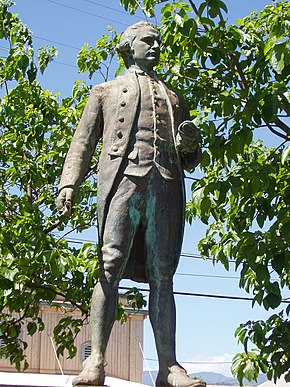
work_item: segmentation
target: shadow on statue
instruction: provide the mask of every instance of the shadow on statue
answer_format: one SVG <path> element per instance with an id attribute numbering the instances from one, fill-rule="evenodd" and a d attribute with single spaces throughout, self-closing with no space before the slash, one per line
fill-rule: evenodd
<path id="1" fill-rule="evenodd" d="M 73 386 L 103 386 L 105 378 L 105 352 L 116 314 L 118 298 L 118 286 L 121 278 L 129 278 L 139 282 L 146 282 L 150 285 L 149 315 L 155 338 L 159 363 L 159 371 L 155 386 L 204 387 L 205 383 L 198 379 L 192 380 L 176 359 L 175 337 L 176 325 L 176 316 L 173 292 L 173 277 L 180 257 L 184 226 L 185 195 L 184 190 L 183 169 L 191 171 L 200 162 L 201 154 L 198 144 L 198 130 L 190 120 L 189 112 L 181 95 L 158 78 L 152 69 L 158 64 L 160 51 L 160 35 L 151 23 L 139 22 L 127 28 L 120 40 L 118 51 L 123 58 L 127 69 L 125 74 L 112 81 L 94 87 L 89 98 L 65 159 L 57 201 L 58 208 L 70 214 L 72 201 L 89 168 L 91 159 L 98 142 L 102 137 L 102 150 L 99 161 L 98 184 L 98 211 L 100 258 L 100 277 L 93 291 L 90 320 L 92 353 L 85 362 L 83 371 L 73 381 Z"/>

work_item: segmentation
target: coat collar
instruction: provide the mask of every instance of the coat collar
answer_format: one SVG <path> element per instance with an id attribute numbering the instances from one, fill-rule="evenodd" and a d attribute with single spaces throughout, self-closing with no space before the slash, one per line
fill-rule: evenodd
<path id="1" fill-rule="evenodd" d="M 130 74 L 135 74 L 139 76 L 146 76 L 146 75 L 157 80 L 159 80 L 156 73 L 154 71 L 148 72 L 143 71 L 143 70 L 138 67 L 133 65 L 128 69 L 126 70 L 125 75 Z"/>

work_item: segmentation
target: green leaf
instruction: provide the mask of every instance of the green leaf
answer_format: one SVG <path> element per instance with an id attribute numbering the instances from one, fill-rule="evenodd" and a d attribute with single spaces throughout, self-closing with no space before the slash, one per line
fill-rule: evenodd
<path id="1" fill-rule="evenodd" d="M 277 255 L 279 256 L 275 256 L 271 263 L 272 266 L 275 271 L 280 275 L 282 275 L 284 267 L 285 267 L 285 260 L 283 255 Z"/>
<path id="2" fill-rule="evenodd" d="M 275 95 L 273 96 L 267 95 L 264 100 L 264 104 L 262 108 L 263 116 L 264 116 L 266 121 L 268 122 L 272 122 L 275 120 L 277 113 L 279 105 L 279 103 L 278 99 Z"/>
<path id="3" fill-rule="evenodd" d="M 273 48 L 270 53 L 271 55 L 270 59 L 270 63 L 272 67 L 278 74 L 282 74 L 282 72 L 285 66 L 284 57 L 285 59 L 285 53 L 286 47 L 284 43 L 280 44 L 279 44 L 274 47 Z"/>
<path id="4" fill-rule="evenodd" d="M 263 303 L 264 306 L 267 311 L 270 308 L 274 309 L 280 305 L 281 303 L 281 296 L 275 295 L 277 294 L 270 293 L 264 298 Z"/>
<path id="5" fill-rule="evenodd" d="M 285 164 L 287 159 L 288 159 L 290 152 L 290 145 L 284 149 L 282 154 L 282 158 L 281 160 L 282 164 Z"/>
<path id="6" fill-rule="evenodd" d="M 27 325 L 27 330 L 29 335 L 32 336 L 37 330 L 37 324 L 34 322 L 29 322 Z"/>
<path id="7" fill-rule="evenodd" d="M 177 25 L 180 25 L 178 26 L 183 27 L 184 21 L 180 14 L 175 14 L 174 19 Z"/>

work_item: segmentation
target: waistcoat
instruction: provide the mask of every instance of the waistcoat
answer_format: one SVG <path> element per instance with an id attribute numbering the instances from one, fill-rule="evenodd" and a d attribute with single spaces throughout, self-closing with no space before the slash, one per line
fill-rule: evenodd
<path id="1" fill-rule="evenodd" d="M 140 177 L 145 176 L 155 166 L 165 180 L 174 180 L 178 175 L 177 157 L 172 130 L 172 118 L 170 114 L 172 107 L 168 106 L 170 102 L 163 84 L 156 78 L 143 73 L 137 75 L 140 88 L 140 103 L 130 144 L 128 158 L 128 163 L 124 172 L 127 175 Z"/>

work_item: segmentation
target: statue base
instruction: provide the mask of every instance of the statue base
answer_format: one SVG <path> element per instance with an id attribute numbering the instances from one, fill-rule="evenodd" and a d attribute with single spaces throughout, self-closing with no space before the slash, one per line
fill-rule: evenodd
<path id="1" fill-rule="evenodd" d="M 95 385 L 78 385 L 75 387 L 111 387 L 107 385 L 97 385 L 99 386 Z"/>

